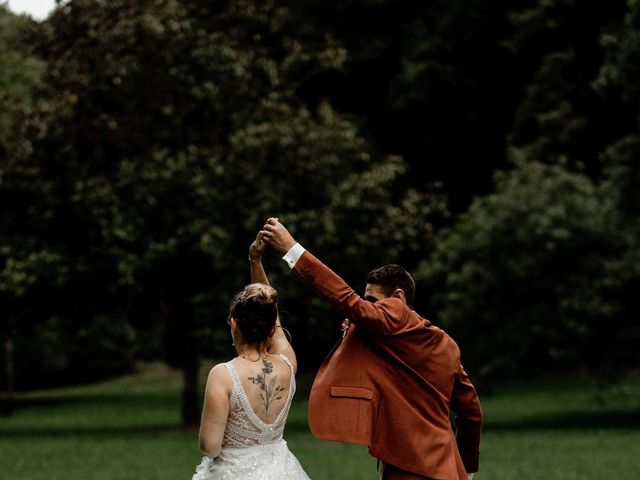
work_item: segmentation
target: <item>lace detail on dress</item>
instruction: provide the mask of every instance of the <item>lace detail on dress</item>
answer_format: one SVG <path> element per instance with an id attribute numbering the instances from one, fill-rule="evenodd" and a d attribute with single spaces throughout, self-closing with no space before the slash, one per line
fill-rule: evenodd
<path id="1" fill-rule="evenodd" d="M 252 409 L 240 381 L 237 373 L 231 362 L 225 363 L 233 382 L 228 419 L 223 439 L 223 447 L 243 447 L 273 443 L 282 439 L 285 425 L 288 414 L 295 391 L 295 378 L 292 364 L 286 356 L 280 354 L 276 355 L 288 364 L 291 374 L 288 395 L 284 406 L 274 422 L 270 424 L 263 422 Z"/>

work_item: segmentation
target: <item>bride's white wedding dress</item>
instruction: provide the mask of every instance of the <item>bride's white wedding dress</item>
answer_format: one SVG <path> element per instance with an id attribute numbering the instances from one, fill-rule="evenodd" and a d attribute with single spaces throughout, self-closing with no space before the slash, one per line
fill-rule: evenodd
<path id="1" fill-rule="evenodd" d="M 293 366 L 285 355 L 276 355 L 288 364 L 291 374 L 288 395 L 284 406 L 274 422 L 268 425 L 261 420 L 251 407 L 238 375 L 230 361 L 225 364 L 233 381 L 233 387 L 230 399 L 230 408 L 226 428 L 224 434 L 221 454 L 213 460 L 205 455 L 191 480 L 309 480 L 297 459 L 290 451 L 283 437 L 283 433 L 288 414 L 295 391 L 295 380 Z"/>

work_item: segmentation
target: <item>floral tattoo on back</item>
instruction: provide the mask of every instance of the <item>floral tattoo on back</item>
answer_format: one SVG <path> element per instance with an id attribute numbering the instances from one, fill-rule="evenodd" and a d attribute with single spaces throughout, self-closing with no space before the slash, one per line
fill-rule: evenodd
<path id="1" fill-rule="evenodd" d="M 273 364 L 267 361 L 266 357 L 262 357 L 262 373 L 254 377 L 247 377 L 253 384 L 258 385 L 262 391 L 260 394 L 265 406 L 265 413 L 268 413 L 269 407 L 274 400 L 278 400 L 282 398 L 281 394 L 284 390 L 283 386 L 275 384 L 277 383 L 278 376 L 274 375 L 267 380 L 267 376 L 270 376 L 273 372 Z"/>

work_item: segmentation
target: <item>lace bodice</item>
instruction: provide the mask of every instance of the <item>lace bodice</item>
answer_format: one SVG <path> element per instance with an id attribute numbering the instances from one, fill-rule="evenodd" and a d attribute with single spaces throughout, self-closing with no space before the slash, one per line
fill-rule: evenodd
<path id="1" fill-rule="evenodd" d="M 289 367 L 291 376 L 289 384 L 288 396 L 282 409 L 274 422 L 269 425 L 260 419 L 251 407 L 236 370 L 230 362 L 224 364 L 228 370 L 233 382 L 228 419 L 223 439 L 223 447 L 243 447 L 273 443 L 282 439 L 284 428 L 295 390 L 295 379 L 293 367 L 290 361 L 286 356 L 280 354 L 276 356 L 286 362 Z"/>

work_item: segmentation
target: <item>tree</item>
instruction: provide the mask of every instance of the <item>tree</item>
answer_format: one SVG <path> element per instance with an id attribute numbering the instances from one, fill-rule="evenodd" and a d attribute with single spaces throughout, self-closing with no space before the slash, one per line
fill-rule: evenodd
<path id="1" fill-rule="evenodd" d="M 481 373 L 488 378 L 582 365 L 609 377 L 615 372 L 624 372 L 638 363 L 633 345 L 640 338 L 636 326 L 639 309 L 634 293 L 638 288 L 637 254 L 639 242 L 637 228 L 637 142 L 637 84 L 638 2 L 629 2 L 627 16 L 623 17 L 624 3 L 618 2 L 601 12 L 597 5 L 562 0 L 538 2 L 511 15 L 516 29 L 507 44 L 514 54 L 531 68 L 521 68 L 525 86 L 522 102 L 517 109 L 509 146 L 514 169 L 496 175 L 496 193 L 478 198 L 445 237 L 440 239 L 433 259 L 422 266 L 423 278 L 434 290 L 433 304 L 437 315 L 463 343 L 468 362 L 482 367 Z M 594 8 L 600 13 L 584 14 L 585 9 Z"/>
<path id="2" fill-rule="evenodd" d="M 513 57 L 503 43 L 512 30 L 509 13 L 531 2 L 498 0 L 464 1 L 408 2 L 393 0 L 350 0 L 335 2 L 316 0 L 287 2 L 300 19 L 298 26 L 304 35 L 317 38 L 329 32 L 346 47 L 348 55 L 344 70 L 310 78 L 303 92 L 307 97 L 328 96 L 339 111 L 357 115 L 372 146 L 378 150 L 404 156 L 408 165 L 408 174 L 404 184 L 421 189 L 434 182 L 440 182 L 455 212 L 465 211 L 474 195 L 490 191 L 493 171 L 508 164 L 505 152 L 506 135 L 520 94 L 519 59 Z"/>
<path id="3" fill-rule="evenodd" d="M 516 10 L 512 14 L 513 32 L 505 42 L 518 60 L 517 68 L 521 72 L 518 82 L 522 89 L 521 99 L 514 111 L 514 120 L 508 144 L 511 152 L 516 151 L 516 156 L 533 161 L 562 165 L 574 171 L 583 172 L 596 181 L 600 178 L 599 152 L 622 132 L 628 114 L 619 104 L 604 100 L 592 86 L 604 59 L 599 37 L 612 25 L 618 23 L 622 17 L 625 4 L 622 0 L 611 2 L 604 8 L 596 3 L 577 2 L 573 0 L 537 0 L 532 6 Z"/>
<path id="4" fill-rule="evenodd" d="M 615 317 L 615 324 L 605 326 L 618 334 L 607 344 L 598 343 L 597 347 L 610 350 L 604 366 L 611 370 L 611 366 L 636 365 L 640 362 L 635 346 L 640 340 L 638 321 L 640 317 L 640 303 L 636 293 L 640 285 L 640 275 L 638 253 L 640 249 L 640 227 L 637 221 L 640 209 L 640 91 L 636 80 L 640 65 L 640 59 L 637 52 L 640 45 L 640 2 L 633 0 L 627 2 L 627 10 L 622 22 L 612 25 L 601 37 L 601 44 L 605 51 L 604 60 L 594 85 L 599 94 L 609 102 L 620 105 L 631 114 L 625 117 L 624 132 L 601 153 L 604 176 L 602 188 L 608 202 L 611 231 L 617 243 L 617 256 L 608 264 L 607 291 Z"/>
<path id="5" fill-rule="evenodd" d="M 29 18 L 13 15 L 5 5 L 0 5 L 0 207 L 2 220 L 0 224 L 0 303 L 4 307 L 0 332 L 3 368 L 1 374 L 7 397 L 3 410 L 9 415 L 12 410 L 12 399 L 15 386 L 15 342 L 21 321 L 29 309 L 29 303 L 25 301 L 26 292 L 33 286 L 34 280 L 32 269 L 35 264 L 47 263 L 51 258 L 40 245 L 27 215 L 31 201 L 36 192 L 33 182 L 35 170 L 26 158 L 30 150 L 26 120 L 35 107 L 34 93 L 41 85 L 41 76 L 44 66 L 22 39 L 31 24 Z"/>
<path id="6" fill-rule="evenodd" d="M 527 162 L 514 170 L 496 175 L 496 192 L 476 200 L 448 234 L 439 239 L 433 258 L 422 265 L 420 278 L 433 292 L 434 318 L 442 323 L 461 344 L 465 363 L 485 380 L 586 365 L 596 366 L 606 358 L 606 352 L 590 350 L 594 343 L 613 336 L 599 327 L 613 320 L 608 300 L 604 295 L 604 280 L 608 262 L 613 258 L 614 246 L 611 241 L 606 205 L 596 186 L 586 176 L 568 172 L 562 167 Z"/>
<path id="7" fill-rule="evenodd" d="M 608 232 L 614 249 L 614 254 L 607 263 L 603 284 L 603 292 L 610 314 L 599 326 L 599 332 L 593 339 L 592 350 L 598 352 L 601 359 L 600 370 L 607 375 L 612 376 L 612 372 L 624 372 L 640 364 L 640 355 L 636 347 L 640 339 L 640 301 L 637 295 L 640 285 L 640 227 L 637 220 L 640 213 L 640 135 L 630 135 L 609 148 L 602 155 L 604 174 L 605 179 L 601 186 L 602 194 L 606 200 L 608 224 Z"/>

